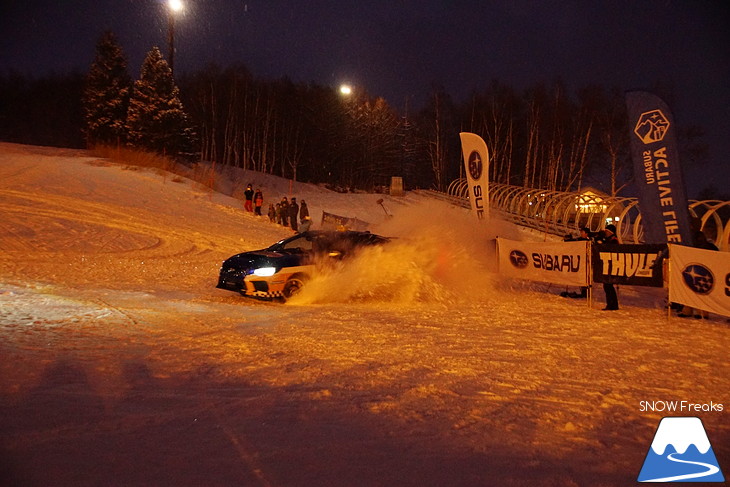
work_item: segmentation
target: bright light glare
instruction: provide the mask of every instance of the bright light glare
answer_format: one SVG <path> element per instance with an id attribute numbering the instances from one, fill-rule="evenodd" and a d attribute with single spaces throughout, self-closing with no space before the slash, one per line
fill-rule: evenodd
<path id="1" fill-rule="evenodd" d="M 168 4 L 170 9 L 175 12 L 179 12 L 183 10 L 183 4 L 181 0 L 169 0 Z"/>
<path id="2" fill-rule="evenodd" d="M 352 88 L 350 85 L 344 84 L 340 86 L 340 93 L 343 95 L 350 95 L 352 92 Z"/>
<path id="3" fill-rule="evenodd" d="M 276 267 L 262 267 L 264 268 L 259 268 L 254 270 L 253 274 L 260 277 L 266 277 L 274 275 L 276 271 Z"/>

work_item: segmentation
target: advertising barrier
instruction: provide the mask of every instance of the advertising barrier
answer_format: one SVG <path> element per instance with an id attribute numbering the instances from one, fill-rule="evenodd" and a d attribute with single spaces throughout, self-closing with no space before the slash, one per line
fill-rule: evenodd
<path id="1" fill-rule="evenodd" d="M 669 301 L 674 302 L 730 317 L 730 253 L 693 248 L 674 244 L 670 244 L 669 248 L 670 256 Z"/>
<path id="2" fill-rule="evenodd" d="M 663 280 L 662 259 L 666 257 L 667 249 L 666 245 L 641 245 L 607 244 L 607 245 L 591 245 L 592 276 L 593 282 L 638 286 L 663 287 Z"/>
<path id="3" fill-rule="evenodd" d="M 560 242 L 531 242 L 515 241 L 497 237 L 499 268 L 500 274 L 514 278 L 577 286 L 587 286 L 589 281 L 588 277 L 587 252 L 588 241 Z"/>

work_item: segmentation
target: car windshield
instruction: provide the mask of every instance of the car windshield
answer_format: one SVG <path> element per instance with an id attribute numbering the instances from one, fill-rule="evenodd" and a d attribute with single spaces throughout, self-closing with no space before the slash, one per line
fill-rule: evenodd
<path id="1" fill-rule="evenodd" d="M 280 252 L 300 252 L 311 251 L 313 247 L 311 236 L 305 235 L 302 234 L 279 242 L 271 246 L 268 250 Z"/>

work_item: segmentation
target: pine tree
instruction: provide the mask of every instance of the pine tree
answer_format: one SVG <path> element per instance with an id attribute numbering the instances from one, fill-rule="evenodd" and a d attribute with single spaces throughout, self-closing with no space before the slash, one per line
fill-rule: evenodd
<path id="1" fill-rule="evenodd" d="M 99 143 L 109 143 L 118 144 L 126 141 L 126 119 L 132 82 L 127 70 L 127 62 L 122 49 L 117 42 L 116 37 L 111 31 L 106 31 L 96 45 L 96 56 L 86 77 L 86 82 L 83 95 L 84 133 L 89 146 Z"/>
<path id="2" fill-rule="evenodd" d="M 179 89 L 175 86 L 172 74 L 168 64 L 163 58 L 159 48 L 153 47 L 142 64 L 140 79 L 134 83 L 134 89 L 130 102 L 127 121 L 130 144 L 160 153 L 174 156 L 191 152 L 193 143 L 193 132 L 188 116 L 185 112 L 179 96 Z"/>

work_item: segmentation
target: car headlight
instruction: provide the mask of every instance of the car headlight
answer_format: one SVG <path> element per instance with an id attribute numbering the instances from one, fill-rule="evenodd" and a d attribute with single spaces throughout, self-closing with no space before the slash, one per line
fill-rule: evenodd
<path id="1" fill-rule="evenodd" d="M 274 275 L 276 272 L 276 268 L 274 267 L 264 267 L 260 268 L 254 269 L 253 274 L 260 277 L 266 277 Z"/>

